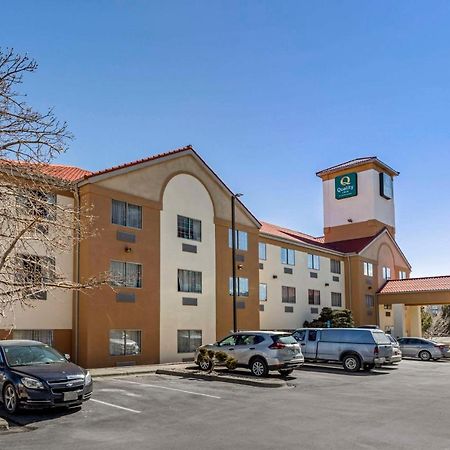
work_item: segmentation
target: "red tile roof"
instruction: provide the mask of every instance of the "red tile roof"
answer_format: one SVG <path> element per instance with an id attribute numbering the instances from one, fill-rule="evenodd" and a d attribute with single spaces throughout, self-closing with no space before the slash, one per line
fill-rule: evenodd
<path id="1" fill-rule="evenodd" d="M 316 175 L 320 177 L 329 173 L 332 173 L 340 170 L 347 169 L 355 167 L 371 162 L 375 162 L 382 166 L 394 175 L 398 175 L 399 173 L 380 160 L 374 156 L 370 156 L 368 157 L 363 157 L 354 159 L 331 167 L 327 168 L 316 173 Z"/>
<path id="2" fill-rule="evenodd" d="M 195 151 L 191 145 L 187 145 L 187 146 L 151 156 L 149 157 L 122 164 L 114 166 L 110 168 L 104 169 L 95 172 L 91 172 L 83 178 L 88 178 L 108 173 L 125 168 L 131 167 L 139 164 L 165 157 L 187 151 Z"/>
<path id="3" fill-rule="evenodd" d="M 50 164 L 52 165 L 47 165 L 42 168 L 43 172 L 53 177 L 61 179 L 65 181 L 75 181 L 79 180 L 93 172 L 76 167 L 56 164 Z"/>
<path id="4" fill-rule="evenodd" d="M 406 293 L 423 292 L 446 291 L 450 291 L 450 276 L 438 276 L 436 277 L 412 278 L 401 280 L 388 280 L 385 284 L 378 292 L 380 294 L 395 294 Z"/>
<path id="5" fill-rule="evenodd" d="M 377 237 L 385 230 L 381 231 L 375 235 L 368 237 L 325 243 L 323 236 L 319 237 L 315 237 L 301 232 L 292 230 L 275 225 L 264 222 L 262 222 L 261 232 L 274 236 L 292 240 L 298 243 L 304 243 L 317 246 L 326 249 L 336 251 L 342 253 L 359 253 Z"/>

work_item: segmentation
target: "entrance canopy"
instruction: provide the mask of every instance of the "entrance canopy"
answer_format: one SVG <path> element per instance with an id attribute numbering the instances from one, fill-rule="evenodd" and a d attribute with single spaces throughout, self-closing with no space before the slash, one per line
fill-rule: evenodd
<path id="1" fill-rule="evenodd" d="M 418 278 L 413 278 L 401 280 L 388 280 L 377 293 L 378 303 L 389 305 L 394 304 L 417 305 L 429 305 L 450 304 L 450 275 L 448 276 Z"/>

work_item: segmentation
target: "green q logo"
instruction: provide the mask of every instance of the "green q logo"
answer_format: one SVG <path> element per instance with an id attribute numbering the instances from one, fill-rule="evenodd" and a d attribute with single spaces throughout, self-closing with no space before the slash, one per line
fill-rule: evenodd
<path id="1" fill-rule="evenodd" d="M 340 183 L 343 186 L 347 186 L 351 185 L 351 180 L 349 176 L 345 176 L 341 178 Z"/>

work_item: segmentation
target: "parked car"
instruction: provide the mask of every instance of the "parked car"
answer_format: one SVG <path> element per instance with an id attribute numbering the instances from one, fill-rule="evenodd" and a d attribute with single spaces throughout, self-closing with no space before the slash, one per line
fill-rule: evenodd
<path id="1" fill-rule="evenodd" d="M 391 335 L 387 333 L 386 334 L 387 338 L 388 337 L 392 344 L 393 348 L 393 353 L 392 357 L 388 358 L 387 363 L 388 364 L 394 364 L 399 363 L 402 359 L 402 353 L 400 347 L 400 345 L 396 339 Z"/>
<path id="2" fill-rule="evenodd" d="M 398 339 L 398 340 L 403 356 L 415 358 L 419 358 L 424 361 L 434 360 L 438 360 L 443 357 L 448 353 L 448 347 L 444 344 L 438 343 L 428 339 L 415 337 L 404 337 Z"/>
<path id="3" fill-rule="evenodd" d="M 26 340 L 2 340 L 0 344 L 0 388 L 1 400 L 6 411 L 11 414 L 15 413 L 18 408 L 44 408 L 61 406 L 70 407 L 79 405 L 91 397 L 93 386 L 90 372 L 68 361 L 69 355 L 64 356 L 48 345 L 36 341 Z"/>
<path id="4" fill-rule="evenodd" d="M 300 343 L 305 360 L 313 361 L 332 362 L 341 362 L 345 370 L 351 372 L 357 372 L 362 368 L 368 372 L 377 365 L 385 364 L 393 357 L 393 347 L 391 342 L 383 331 L 376 329 L 346 328 L 305 328 L 296 330 L 293 334 L 294 338 Z"/>
<path id="5" fill-rule="evenodd" d="M 195 354 L 194 360 L 202 370 L 209 370 L 210 368 L 208 361 L 199 360 L 199 351 L 201 347 L 217 351 L 222 351 L 233 357 L 237 360 L 237 367 L 244 367 L 250 369 L 253 375 L 260 377 L 267 376 L 269 371 L 278 371 L 281 375 L 286 376 L 290 374 L 304 363 L 304 359 L 299 344 L 289 333 L 265 331 L 247 331 L 232 334 L 218 342 L 200 347 Z"/>

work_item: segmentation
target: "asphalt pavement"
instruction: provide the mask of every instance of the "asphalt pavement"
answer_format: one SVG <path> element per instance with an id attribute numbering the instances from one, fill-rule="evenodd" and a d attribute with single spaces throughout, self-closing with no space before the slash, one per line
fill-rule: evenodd
<path id="1" fill-rule="evenodd" d="M 13 433 L 0 435 L 0 450 L 60 450 L 67 447 L 71 450 L 129 450 L 252 449 L 371 449 L 450 450 L 450 401 L 449 397 L 450 361 L 428 362 L 405 360 L 396 368 L 376 370 L 371 373 L 348 374 L 338 367 L 322 366 L 309 366 L 295 372 L 284 388 L 271 389 L 209 381 L 152 374 L 96 379 L 93 398 L 80 409 L 22 413 L 15 420 L 21 425 L 14 427 Z"/>

